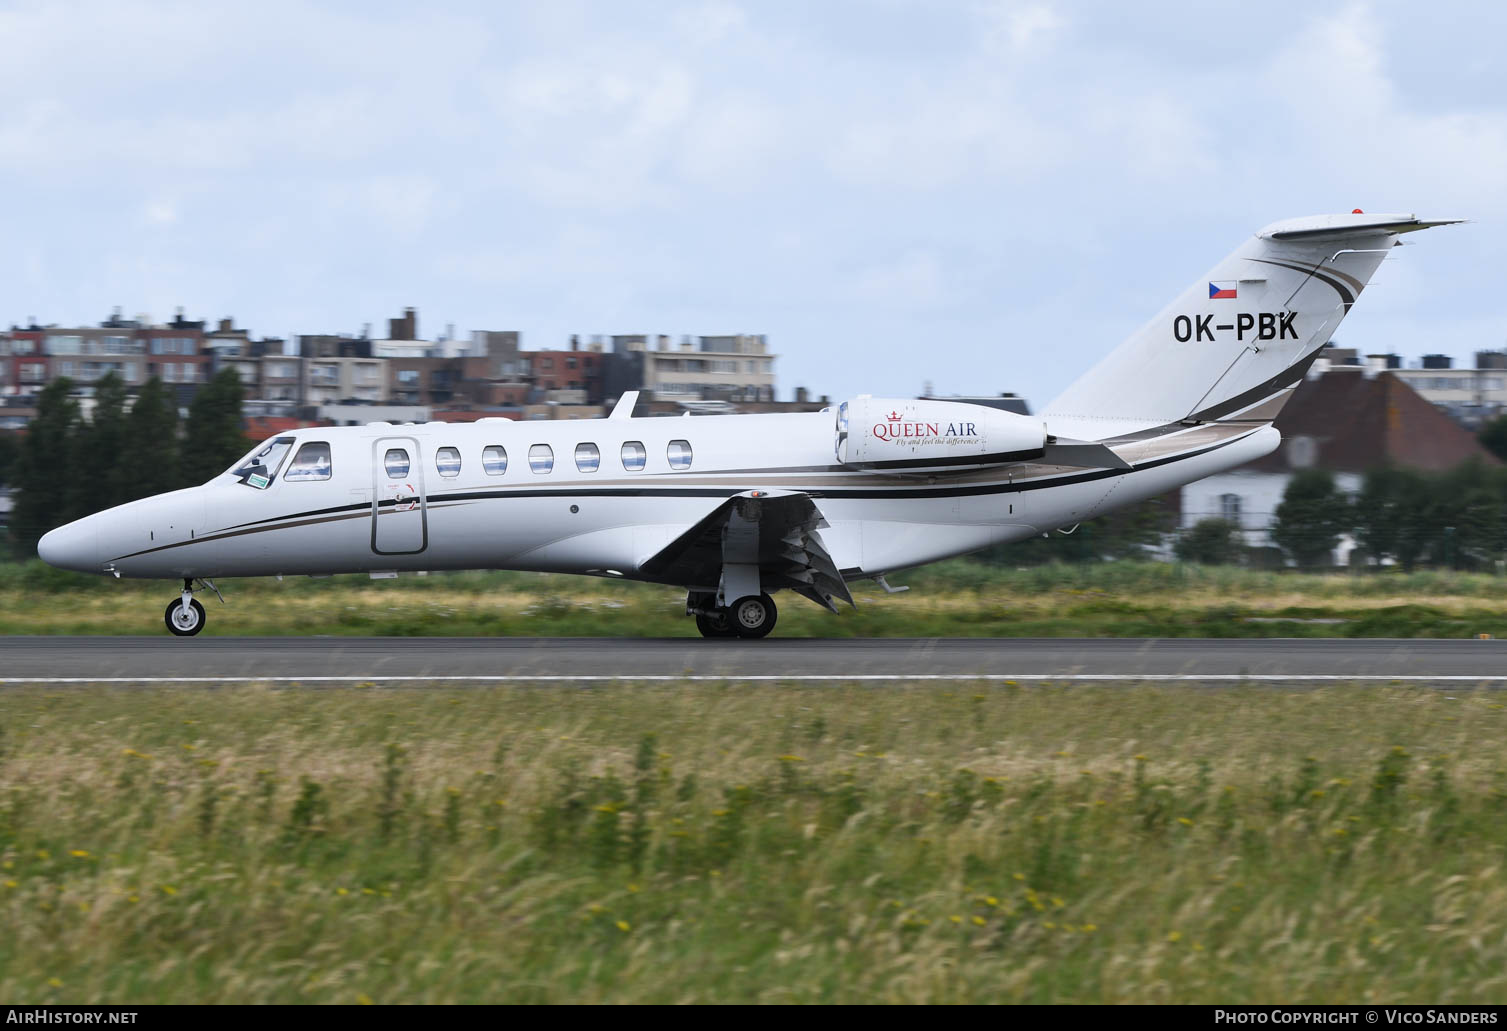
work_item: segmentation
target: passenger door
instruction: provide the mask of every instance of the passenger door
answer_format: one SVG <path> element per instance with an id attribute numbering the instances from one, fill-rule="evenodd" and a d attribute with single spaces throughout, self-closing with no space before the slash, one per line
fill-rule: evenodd
<path id="1" fill-rule="evenodd" d="M 423 552 L 427 546 L 427 514 L 421 455 L 416 439 L 411 437 L 386 437 L 377 439 L 373 446 L 372 551 L 382 555 L 403 555 Z"/>

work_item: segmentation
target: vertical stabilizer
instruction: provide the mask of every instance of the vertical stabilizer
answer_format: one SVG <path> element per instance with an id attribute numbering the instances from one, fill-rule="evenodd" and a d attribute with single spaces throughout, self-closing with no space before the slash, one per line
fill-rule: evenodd
<path id="1" fill-rule="evenodd" d="M 1329 340 L 1401 234 L 1459 220 L 1423 221 L 1411 215 L 1366 215 L 1358 213 L 1287 220 L 1264 228 L 1183 292 L 1177 299 L 1073 384 L 1042 412 L 1051 434 L 1088 440 L 1101 440 L 1163 426 L 1234 419 L 1269 423 L 1318 353 Z"/>

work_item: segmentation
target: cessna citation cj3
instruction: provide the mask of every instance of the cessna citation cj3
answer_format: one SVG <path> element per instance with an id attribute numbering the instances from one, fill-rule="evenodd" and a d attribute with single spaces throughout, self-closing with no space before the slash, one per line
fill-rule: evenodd
<path id="1" fill-rule="evenodd" d="M 673 585 L 687 589 L 687 608 L 705 637 L 764 637 L 776 624 L 775 592 L 786 589 L 833 611 L 852 600 L 849 585 L 910 567 L 1066 527 L 1266 455 L 1280 444 L 1273 419 L 1401 234 L 1458 221 L 1356 213 L 1279 221 L 1250 238 L 1034 418 L 966 403 L 859 397 L 815 413 L 633 419 L 634 394 L 625 395 L 605 420 L 537 423 L 484 418 L 472 423 L 309 428 L 273 437 L 209 483 L 112 508 L 54 530 L 39 541 L 39 555 L 53 566 L 125 577 L 182 579 L 182 590 L 165 611 L 167 628 L 181 637 L 199 633 L 206 618 L 193 592 L 222 577 L 494 568 L 587 574 Z"/>

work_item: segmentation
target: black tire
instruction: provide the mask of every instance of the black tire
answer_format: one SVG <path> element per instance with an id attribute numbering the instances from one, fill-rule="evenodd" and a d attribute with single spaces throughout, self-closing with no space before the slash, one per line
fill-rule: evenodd
<path id="1" fill-rule="evenodd" d="M 725 611 L 721 611 L 718 615 L 712 616 L 698 613 L 695 617 L 697 628 L 705 638 L 729 638 L 736 637 L 737 633 L 731 625 Z"/>
<path id="2" fill-rule="evenodd" d="M 729 622 L 739 637 L 750 639 L 764 638 L 774 629 L 777 619 L 777 608 L 768 594 L 739 598 L 728 610 Z"/>
<path id="3" fill-rule="evenodd" d="M 190 600 L 190 610 L 184 614 L 193 616 L 191 625 L 186 618 L 182 625 L 174 619 L 182 608 L 181 598 L 170 603 L 163 616 L 167 627 L 175 636 L 195 636 L 202 630 L 206 622 L 205 609 L 195 598 Z"/>

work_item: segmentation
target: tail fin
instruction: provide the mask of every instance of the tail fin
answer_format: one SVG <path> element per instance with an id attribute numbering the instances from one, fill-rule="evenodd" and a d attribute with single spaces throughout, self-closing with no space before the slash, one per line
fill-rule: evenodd
<path id="1" fill-rule="evenodd" d="M 1232 419 L 1270 423 L 1401 234 L 1461 220 L 1423 221 L 1411 215 L 1318 215 L 1275 223 L 1257 233 L 1077 381 L 1042 411 L 1050 434 L 1098 441 L 1163 426 Z"/>

